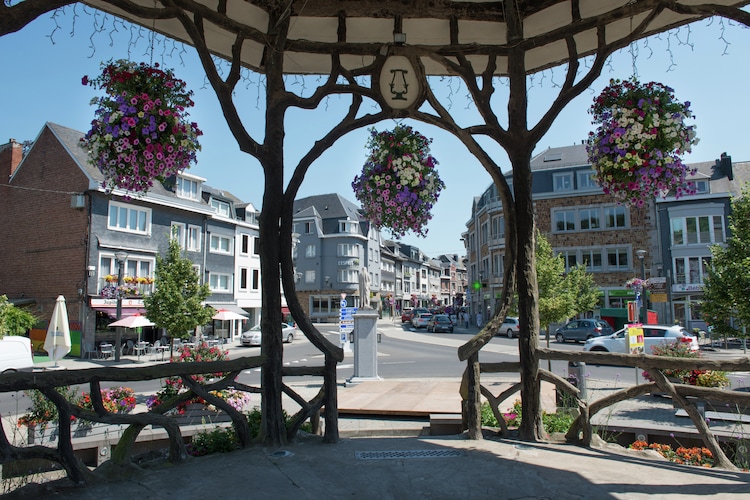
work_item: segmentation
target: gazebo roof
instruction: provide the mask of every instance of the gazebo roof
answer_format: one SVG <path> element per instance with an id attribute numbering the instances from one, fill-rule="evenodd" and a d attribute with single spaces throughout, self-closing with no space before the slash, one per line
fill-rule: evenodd
<path id="1" fill-rule="evenodd" d="M 490 55 L 497 56 L 496 75 L 504 75 L 507 70 L 506 54 L 511 46 L 521 46 L 525 51 L 526 70 L 531 73 L 563 63 L 570 57 L 566 37 L 572 35 L 579 56 L 595 53 L 600 34 L 607 43 L 624 39 L 644 20 L 649 19 L 639 38 L 706 17 L 702 10 L 692 14 L 679 14 L 680 8 L 703 4 L 700 0 L 663 1 L 657 0 L 518 0 L 514 2 L 515 12 L 523 18 L 523 38 L 512 42 L 507 39 L 505 2 L 477 0 L 288 0 L 289 34 L 285 47 L 284 72 L 291 74 L 328 74 L 332 66 L 331 54 L 339 53 L 342 66 L 354 72 L 371 64 L 378 53 L 398 53 L 402 44 L 394 41 L 395 34 L 404 34 L 407 47 L 421 56 L 427 75 L 445 75 L 447 68 L 430 58 L 434 52 L 448 58 L 463 54 L 481 73 Z M 202 18 L 206 44 L 213 54 L 231 60 L 232 48 L 239 32 L 245 37 L 242 46 L 242 65 L 263 73 L 265 41 L 275 27 L 269 25 L 269 10 L 283 3 L 271 0 L 197 0 L 189 3 L 173 2 L 189 16 Z M 190 38 L 180 22 L 175 17 L 153 20 L 148 15 L 154 7 L 161 8 L 154 0 L 132 0 L 143 7 L 138 13 L 126 12 L 103 0 L 84 0 L 87 4 L 192 45 Z M 750 1 L 712 0 L 711 5 L 743 6 Z"/>

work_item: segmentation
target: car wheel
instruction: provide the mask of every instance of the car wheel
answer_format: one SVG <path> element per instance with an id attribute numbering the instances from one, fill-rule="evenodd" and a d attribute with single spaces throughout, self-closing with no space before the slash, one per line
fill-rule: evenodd
<path id="1" fill-rule="evenodd" d="M 513 330 L 509 328 L 506 333 L 507 338 L 511 339 L 514 338 Z"/>
<path id="2" fill-rule="evenodd" d="M 454 331 L 454 329 L 452 328 L 450 328 L 449 333 L 453 333 Z"/>
<path id="3" fill-rule="evenodd" d="M 286 340 L 287 343 L 292 343 L 294 339 L 294 335 L 290 333 L 290 334 L 287 335 Z"/>
<path id="4" fill-rule="evenodd" d="M 561 334 L 563 333 L 557 333 L 555 337 L 557 342 L 560 343 L 564 343 L 565 341 L 564 336 Z"/>

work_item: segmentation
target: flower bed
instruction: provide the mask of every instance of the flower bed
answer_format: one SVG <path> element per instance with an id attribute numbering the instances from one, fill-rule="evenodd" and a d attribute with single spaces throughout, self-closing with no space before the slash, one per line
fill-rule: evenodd
<path id="1" fill-rule="evenodd" d="M 104 175 L 103 187 L 109 192 L 116 188 L 120 188 L 130 193 L 143 194 L 152 186 L 154 181 L 163 181 L 187 168 L 196 158 L 196 153 L 200 148 L 197 138 L 202 134 L 195 123 L 188 122 L 186 109 L 193 106 L 192 92 L 186 90 L 185 82 L 175 78 L 172 71 L 159 69 L 159 65 L 137 64 L 123 59 L 102 64 L 102 74 L 94 79 L 83 78 L 82 83 L 103 90 L 106 95 L 92 99 L 91 104 L 98 106 L 91 127 L 82 140 L 82 145 L 89 150 L 91 161 Z"/>
<path id="2" fill-rule="evenodd" d="M 437 200 L 441 191 L 445 186 L 435 169 L 437 162 L 429 153 L 430 139 L 414 131 L 409 126 L 399 125 L 392 130 L 378 133 L 374 129 L 370 129 L 372 135 L 367 143 L 370 153 L 360 176 L 356 176 L 352 184 L 357 199 L 361 203 L 365 218 L 377 227 L 389 229 L 397 238 L 411 231 L 423 236 L 427 233 L 426 225 L 432 217 L 430 211 Z"/>
<path id="3" fill-rule="evenodd" d="M 655 82 L 642 83 L 634 80 L 611 80 L 609 84 L 595 100 L 589 111 L 593 116 L 592 124 L 598 125 L 596 131 L 589 134 L 587 149 L 589 160 L 596 172 L 596 179 L 605 192 L 632 206 L 640 207 L 652 198 L 673 194 L 676 198 L 696 192 L 695 184 L 686 180 L 687 176 L 694 173 L 681 160 L 682 155 L 691 151 L 691 146 L 697 143 L 694 126 L 685 124 L 685 120 L 691 118 L 690 103 L 677 101 L 671 88 Z"/>

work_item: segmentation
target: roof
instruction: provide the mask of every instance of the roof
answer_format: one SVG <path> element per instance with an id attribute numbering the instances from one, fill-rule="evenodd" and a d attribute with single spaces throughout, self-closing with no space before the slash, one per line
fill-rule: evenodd
<path id="1" fill-rule="evenodd" d="M 531 171 L 547 170 L 561 168 L 567 168 L 579 166 L 584 166 L 591 167 L 585 145 L 580 144 L 562 147 L 548 148 L 535 156 L 531 160 Z"/>
<path id="2" fill-rule="evenodd" d="M 696 14 L 680 13 L 697 2 L 690 0 L 667 2 L 631 2 L 624 0 L 515 0 L 513 14 L 521 17 L 523 32 L 521 39 L 509 39 L 504 2 L 480 0 L 363 0 L 343 2 L 336 0 L 289 0 L 277 21 L 273 12 L 281 3 L 264 0 L 250 0 L 231 2 L 181 2 L 161 10 L 150 0 L 132 0 L 131 13 L 127 3 L 104 0 L 84 0 L 85 3 L 176 39 L 191 44 L 187 31 L 176 15 L 200 20 L 202 39 L 211 53 L 229 60 L 236 40 L 241 39 L 241 64 L 255 71 L 264 72 L 266 51 L 275 32 L 284 37 L 284 72 L 291 74 L 329 74 L 334 61 L 330 54 L 339 51 L 342 66 L 348 70 L 358 70 L 371 65 L 379 55 L 410 55 L 419 58 L 428 75 L 448 75 L 450 69 L 429 55 L 436 52 L 453 60 L 461 54 L 478 73 L 485 68 L 490 55 L 496 56 L 494 75 L 506 74 L 508 53 L 512 47 L 524 49 L 526 70 L 530 73 L 561 64 L 569 60 L 568 41 L 573 41 L 580 56 L 592 54 L 600 37 L 626 45 L 626 38 L 633 29 L 643 28 L 638 37 L 644 37 L 706 17 L 699 9 Z M 713 0 L 714 5 L 747 5 L 747 1 Z M 396 39 L 395 33 L 404 38 L 404 43 Z M 159 11 L 165 15 L 152 15 L 152 10 Z"/>
<path id="3" fill-rule="evenodd" d="M 360 207 L 336 193 L 312 196 L 295 200 L 293 210 L 294 212 L 293 217 L 308 216 L 313 216 L 315 213 L 323 219 L 348 219 L 354 221 L 359 221 L 363 220 L 359 213 Z M 311 212 L 309 208 L 314 208 L 315 212 Z"/>

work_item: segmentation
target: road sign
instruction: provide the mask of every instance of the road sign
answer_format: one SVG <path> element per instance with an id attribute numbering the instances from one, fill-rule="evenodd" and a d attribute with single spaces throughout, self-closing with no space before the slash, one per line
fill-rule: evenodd
<path id="1" fill-rule="evenodd" d="M 347 301 L 343 298 L 342 298 L 340 303 L 341 309 L 346 308 L 347 304 Z"/>
<path id="2" fill-rule="evenodd" d="M 345 332 L 341 332 L 340 335 L 340 342 L 342 343 L 346 343 L 347 341 L 347 333 Z"/>

